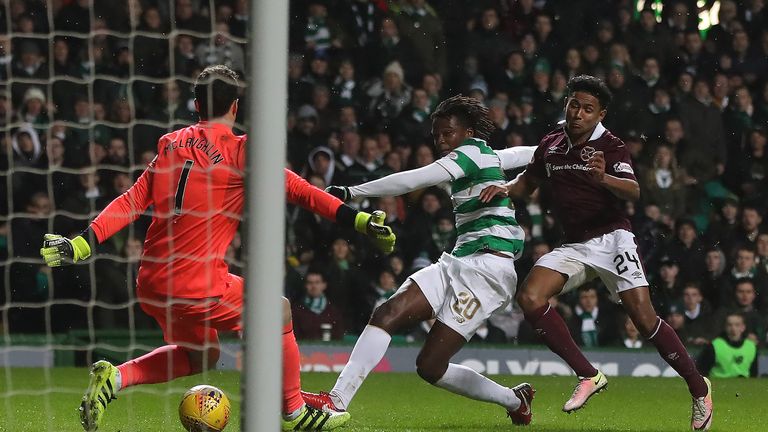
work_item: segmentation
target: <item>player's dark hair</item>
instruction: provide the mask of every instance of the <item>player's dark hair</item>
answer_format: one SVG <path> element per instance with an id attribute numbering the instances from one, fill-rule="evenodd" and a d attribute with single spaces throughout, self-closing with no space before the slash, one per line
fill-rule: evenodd
<path id="1" fill-rule="evenodd" d="M 194 85 L 194 91 L 195 97 L 198 103 L 198 113 L 202 121 L 222 116 L 227 113 L 232 104 L 238 97 L 238 74 L 228 67 L 223 65 L 213 65 L 205 68 L 198 76 Z"/>
<path id="2" fill-rule="evenodd" d="M 474 129 L 474 137 L 484 140 L 488 140 L 495 127 L 489 116 L 488 108 L 483 105 L 479 100 L 461 95 L 456 95 L 441 102 L 431 116 L 433 120 L 439 118 L 448 119 L 454 115 L 463 127 Z"/>
<path id="3" fill-rule="evenodd" d="M 753 279 L 748 277 L 744 277 L 737 279 L 734 284 L 734 287 L 744 284 L 749 284 L 753 287 L 753 291 L 755 288 L 755 284 Z"/>
<path id="4" fill-rule="evenodd" d="M 603 80 L 590 75 L 579 75 L 571 78 L 567 84 L 569 97 L 576 92 L 582 92 L 590 94 L 598 99 L 599 102 L 602 109 L 606 109 L 612 100 L 612 96 L 611 92 Z"/>

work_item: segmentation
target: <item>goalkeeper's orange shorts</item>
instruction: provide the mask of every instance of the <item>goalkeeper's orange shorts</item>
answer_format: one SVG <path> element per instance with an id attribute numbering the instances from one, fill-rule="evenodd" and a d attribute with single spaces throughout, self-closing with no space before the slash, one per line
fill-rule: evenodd
<path id="1" fill-rule="evenodd" d="M 140 298 L 140 304 L 143 310 L 157 321 L 163 332 L 165 343 L 184 346 L 193 349 L 203 349 L 209 347 L 217 347 L 219 343 L 218 332 L 240 332 L 242 327 L 242 313 L 244 280 L 240 276 L 229 274 L 223 296 L 203 299 L 161 298 Z"/>

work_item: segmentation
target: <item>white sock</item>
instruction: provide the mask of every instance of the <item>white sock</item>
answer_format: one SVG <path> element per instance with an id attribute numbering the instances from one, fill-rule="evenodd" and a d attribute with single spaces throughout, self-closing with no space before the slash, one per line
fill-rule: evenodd
<path id="1" fill-rule="evenodd" d="M 115 382 L 116 388 L 114 389 L 114 393 L 117 393 L 122 387 L 122 378 L 121 373 L 119 369 L 115 368 L 116 369 L 116 373 Z"/>
<path id="2" fill-rule="evenodd" d="M 476 400 L 494 403 L 510 410 L 514 410 L 520 407 L 521 401 L 511 389 L 500 385 L 468 367 L 456 364 L 450 363 L 445 373 L 435 384 L 437 386 L 457 394 Z"/>
<path id="3" fill-rule="evenodd" d="M 331 399 L 337 408 L 346 410 L 352 399 L 367 376 L 380 362 L 387 350 L 392 337 L 385 331 L 380 328 L 368 324 L 361 334 L 354 347 L 349 360 L 342 371 L 330 393 Z"/>
<path id="4" fill-rule="evenodd" d="M 302 405 L 302 406 L 293 412 L 291 413 L 287 413 L 283 414 L 283 418 L 287 421 L 291 421 L 297 418 L 298 418 L 305 406 L 306 405 Z"/>

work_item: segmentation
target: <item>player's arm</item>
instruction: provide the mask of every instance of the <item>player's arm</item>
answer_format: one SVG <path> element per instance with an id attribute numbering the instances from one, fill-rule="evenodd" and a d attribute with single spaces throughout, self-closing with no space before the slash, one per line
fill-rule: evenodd
<path id="1" fill-rule="evenodd" d="M 610 169 L 614 174 L 606 172 L 606 161 L 604 152 L 600 151 L 596 151 L 589 159 L 587 165 L 589 175 L 596 181 L 605 187 L 618 198 L 629 201 L 637 201 L 640 197 L 640 188 L 638 183 L 634 177 L 634 173 L 629 162 L 619 161 L 613 164 Z"/>
<path id="2" fill-rule="evenodd" d="M 72 239 L 56 234 L 45 234 L 43 246 L 39 252 L 48 266 L 55 267 L 74 263 L 88 258 L 91 254 L 91 248 L 87 240 L 90 235 L 89 231 L 93 232 L 98 243 L 102 243 L 107 239 L 130 223 L 136 220 L 147 208 L 151 203 L 150 189 L 153 176 L 154 160 L 130 189 L 115 199 L 93 220 L 88 228 L 81 234 Z"/>
<path id="3" fill-rule="evenodd" d="M 387 214 L 381 211 L 370 213 L 359 211 L 345 204 L 338 198 L 313 186 L 292 171 L 285 168 L 287 200 L 338 224 L 352 227 L 356 230 L 371 237 L 373 242 L 379 249 L 388 254 L 393 251 L 396 238 L 390 227 L 383 224 Z"/>
<path id="4" fill-rule="evenodd" d="M 479 195 L 479 200 L 485 203 L 489 202 L 497 196 L 508 197 L 516 200 L 525 198 L 532 194 L 538 187 L 538 180 L 526 170 L 525 170 L 514 179 L 506 184 L 498 186 L 495 185 L 486 187 Z"/>
<path id="5" fill-rule="evenodd" d="M 495 152 L 500 158 L 502 170 L 511 170 L 526 166 L 533 158 L 537 146 L 518 146 L 496 151 Z"/>
<path id="6" fill-rule="evenodd" d="M 328 192 L 341 199 L 346 201 L 354 198 L 365 197 L 398 196 L 416 190 L 450 181 L 458 175 L 463 177 L 463 173 L 453 175 L 439 160 L 424 167 L 392 174 L 382 178 L 356 186 L 349 187 L 341 186 L 332 186 L 327 189 Z"/>

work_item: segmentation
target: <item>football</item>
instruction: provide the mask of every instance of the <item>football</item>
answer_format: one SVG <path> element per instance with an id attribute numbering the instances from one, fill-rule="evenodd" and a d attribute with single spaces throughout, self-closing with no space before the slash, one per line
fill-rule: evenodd
<path id="1" fill-rule="evenodd" d="M 179 407 L 179 415 L 181 423 L 188 432 L 220 432 L 225 428 L 228 422 L 230 413 L 230 402 L 226 394 L 219 389 L 209 385 L 198 385 L 188 390 L 184 395 Z"/>

